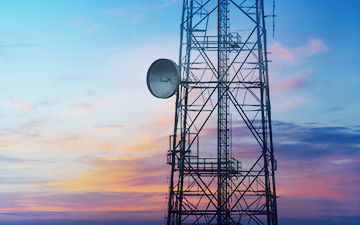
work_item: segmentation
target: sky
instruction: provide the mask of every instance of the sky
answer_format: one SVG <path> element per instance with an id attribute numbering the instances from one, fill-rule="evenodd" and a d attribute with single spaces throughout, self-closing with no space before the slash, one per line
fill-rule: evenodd
<path id="1" fill-rule="evenodd" d="M 167 205 L 168 175 L 171 167 L 165 163 L 169 136 L 173 130 L 175 98 L 155 99 L 146 88 L 146 73 L 152 62 L 159 58 L 178 59 L 182 0 L 106 0 L 50 1 L 0 0 L 0 207 L 0 224 L 163 224 Z M 276 0 L 275 34 L 273 38 L 271 17 L 267 19 L 268 39 L 270 87 L 275 151 L 278 167 L 276 177 L 279 224 L 360 224 L 360 88 L 359 63 L 360 38 L 360 0 L 310 0 L 294 1 Z"/>

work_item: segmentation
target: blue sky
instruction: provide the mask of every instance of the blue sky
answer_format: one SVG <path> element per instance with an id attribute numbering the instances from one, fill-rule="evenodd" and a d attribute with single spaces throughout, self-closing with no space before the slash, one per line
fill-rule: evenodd
<path id="1" fill-rule="evenodd" d="M 170 169 L 166 164 L 165 154 L 174 119 L 174 98 L 164 100 L 156 99 L 148 92 L 145 81 L 147 69 L 158 58 L 178 59 L 182 0 L 86 1 L 12 1 L 0 0 L 0 65 L 1 79 L 0 106 L 1 110 L 0 137 L 0 179 L 0 221 L 5 222 L 31 220 L 49 221 L 54 219 L 79 220 L 85 219 L 102 220 L 106 218 L 116 220 L 128 220 L 128 210 L 142 218 L 162 221 L 166 207 L 167 175 Z M 278 176 L 279 214 L 284 224 L 306 220 L 308 224 L 335 223 L 352 224 L 359 220 L 360 198 L 359 186 L 360 158 L 360 80 L 359 73 L 360 27 L 359 0 L 325 1 L 318 0 L 292 1 L 276 0 L 275 38 L 272 38 L 272 18 L 267 19 L 269 57 L 272 61 L 269 66 L 275 151 L 279 164 Z"/>
<path id="2" fill-rule="evenodd" d="M 302 59 L 298 64 L 287 67 L 282 66 L 283 73 L 280 70 L 281 75 L 288 76 L 293 72 L 297 70 L 309 69 L 313 72 L 307 75 L 308 81 L 307 85 L 303 90 L 303 94 L 307 96 L 311 102 L 301 109 L 300 115 L 296 115 L 291 117 L 293 119 L 298 116 L 311 118 L 312 122 L 317 122 L 332 126 L 352 125 L 359 115 L 357 112 L 360 107 L 354 101 L 359 94 L 358 86 L 359 82 L 357 62 L 359 58 L 356 49 L 359 49 L 360 42 L 357 37 L 359 33 L 360 21 L 358 13 L 356 13 L 359 3 L 356 1 L 345 1 L 340 4 L 336 1 L 292 1 L 285 3 L 279 1 L 276 6 L 276 11 L 279 15 L 276 19 L 276 24 L 275 39 L 268 41 L 278 41 L 283 45 L 291 49 L 295 49 L 306 44 L 309 38 L 315 38 L 321 40 L 326 47 L 326 50 Z M 300 120 L 304 120 L 309 121 L 305 118 Z"/>

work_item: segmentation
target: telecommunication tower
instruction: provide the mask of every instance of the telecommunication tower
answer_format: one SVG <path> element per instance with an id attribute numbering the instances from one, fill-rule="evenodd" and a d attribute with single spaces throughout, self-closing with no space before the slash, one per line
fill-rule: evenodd
<path id="1" fill-rule="evenodd" d="M 167 225 L 192 224 L 260 224 L 277 225 L 277 214 L 275 184 L 275 171 L 277 166 L 273 151 L 267 57 L 264 0 L 184 0 L 182 12 L 179 65 L 168 59 L 159 59 L 152 64 L 147 75 L 148 88 L 155 97 L 166 98 L 176 95 L 176 103 L 174 133 L 170 137 L 170 144 L 167 156 L 167 163 L 171 165 L 167 219 Z"/>

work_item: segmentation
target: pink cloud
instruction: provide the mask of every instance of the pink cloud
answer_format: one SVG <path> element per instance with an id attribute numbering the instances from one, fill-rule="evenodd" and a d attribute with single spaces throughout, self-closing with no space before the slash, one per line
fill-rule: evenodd
<path id="1" fill-rule="evenodd" d="M 328 199 L 316 196 L 308 196 L 296 197 L 282 196 L 277 200 L 278 212 L 279 217 L 296 218 L 313 218 L 318 220 L 322 218 L 327 218 L 331 216 L 357 216 L 360 208 L 356 200 L 352 200 L 348 201 Z M 339 222 L 335 224 L 349 224 Z M 305 221 L 301 224 L 307 224 Z"/>
<path id="2" fill-rule="evenodd" d="M 269 46 L 269 49 L 272 53 L 274 57 L 288 62 L 289 63 L 297 63 L 301 61 L 305 58 L 307 58 L 313 55 L 318 53 L 327 51 L 329 49 L 328 48 L 322 40 L 318 38 L 310 38 L 312 37 L 308 38 L 307 44 L 293 49 L 282 45 L 281 43 L 277 42 Z"/>
<path id="3" fill-rule="evenodd" d="M 302 71 L 287 79 L 278 81 L 271 81 L 270 85 L 271 87 L 271 93 L 277 94 L 296 89 L 299 89 L 305 86 L 309 82 L 309 78 L 307 78 L 307 75 L 314 71 L 311 69 L 307 69 Z"/>
<path id="4" fill-rule="evenodd" d="M 150 214 L 156 214 L 155 218 L 160 216 L 155 211 L 164 211 L 166 207 L 165 200 L 165 195 L 161 193 L 112 192 L 83 192 L 80 194 L 75 192 L 59 193 L 41 193 L 37 194 L 15 193 L 10 194 L 10 196 L 5 198 L 2 204 L 0 220 L 10 219 L 4 215 L 9 214 L 14 215 L 13 219 L 21 219 L 21 212 L 25 212 L 29 214 L 37 213 L 42 214 L 41 219 L 55 219 L 58 215 L 61 220 L 65 218 L 70 219 L 133 219 L 132 216 L 137 213 L 141 217 L 141 212 L 146 210 Z M 146 215 L 146 218 L 151 218 L 155 215 Z M 18 218 L 17 217 L 16 213 L 19 213 Z M 88 214 L 85 216 L 80 214 Z M 65 212 L 71 212 L 70 214 Z"/>
<path id="5" fill-rule="evenodd" d="M 358 181 L 358 179 L 354 173 L 357 163 L 360 162 L 355 158 L 352 162 L 348 162 L 348 167 L 345 167 L 341 164 L 334 164 L 328 160 L 316 161 L 316 163 L 310 161 L 305 163 L 301 160 L 297 161 L 291 160 L 290 162 L 278 161 L 282 164 L 279 165 L 281 170 L 278 174 L 277 187 L 277 193 L 281 196 L 290 196 L 294 197 L 313 196 L 336 200 L 351 200 L 359 198 L 358 188 L 354 186 Z M 344 176 L 345 173 L 349 176 Z"/>
<path id="6" fill-rule="evenodd" d="M 270 50 L 273 54 L 274 55 L 286 60 L 286 61 L 291 62 L 295 61 L 294 60 L 294 57 L 292 52 L 291 51 L 291 50 L 286 47 L 282 45 L 278 42 L 276 42 L 270 46 Z"/>
<path id="7" fill-rule="evenodd" d="M 74 105 L 73 105 L 70 107 L 73 111 L 73 115 L 80 115 L 87 114 L 94 110 L 95 106 L 94 104 L 88 103 L 79 103 Z"/>
<path id="8" fill-rule="evenodd" d="M 321 39 L 309 38 L 309 40 L 307 44 L 307 46 L 311 54 L 311 55 L 315 54 L 319 52 L 327 51 L 328 49 L 328 48 L 323 42 Z"/>
<path id="9" fill-rule="evenodd" d="M 23 111 L 30 111 L 34 109 L 33 106 L 28 103 L 24 101 L 18 101 L 13 99 L 9 99 L 10 103 L 15 106 L 19 108 Z"/>
<path id="10" fill-rule="evenodd" d="M 304 46 L 300 47 L 295 50 L 295 54 L 298 54 L 300 57 L 305 58 L 321 52 L 324 52 L 328 50 L 328 48 L 321 39 L 317 38 L 309 38 L 307 43 L 306 46 Z"/>

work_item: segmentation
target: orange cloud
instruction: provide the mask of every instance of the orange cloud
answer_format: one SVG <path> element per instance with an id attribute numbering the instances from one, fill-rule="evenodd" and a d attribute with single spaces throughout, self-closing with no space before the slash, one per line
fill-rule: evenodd
<path id="1" fill-rule="evenodd" d="M 33 163 L 31 162 L 25 162 L 27 163 L 17 164 L 8 166 L 0 167 L 3 168 L 17 168 L 27 166 L 29 166 Z"/>
<path id="2" fill-rule="evenodd" d="M 156 193 L 167 193 L 166 175 L 170 169 L 166 166 L 166 154 L 163 154 L 163 157 L 155 157 L 151 156 L 137 157 L 122 159 L 124 157 L 100 158 L 93 158 L 88 162 L 97 169 L 85 170 L 78 174 L 72 179 L 34 185 L 37 186 L 47 186 L 54 187 L 61 190 L 78 191 L 87 191 L 92 190 L 101 191 L 124 192 Z"/>
<path id="3" fill-rule="evenodd" d="M 13 145 L 17 145 L 17 151 L 69 151 L 92 152 L 96 151 L 100 152 L 117 150 L 121 149 L 122 145 L 115 140 L 107 140 L 101 139 L 96 136 L 76 134 L 58 134 L 48 130 L 42 132 L 37 136 L 33 137 L 19 134 L 14 137 L 12 141 L 2 142 L 1 147 L 5 149 Z"/>
<path id="4" fill-rule="evenodd" d="M 0 149 L 6 149 L 13 146 L 20 144 L 22 144 L 17 141 L 18 135 L 14 134 L 0 134 Z"/>
<path id="5" fill-rule="evenodd" d="M 123 125 L 103 125 L 93 126 L 84 131 L 56 132 L 51 130 L 31 129 L 30 131 L 26 130 L 15 130 L 10 134 L 0 135 L 0 148 L 4 149 L 8 149 L 12 146 L 17 145 L 17 151 L 65 151 L 88 152 L 116 152 L 116 154 L 128 154 L 132 155 L 140 153 L 151 152 L 164 151 L 168 150 L 168 135 L 172 135 L 173 125 L 173 112 L 169 113 L 164 117 L 157 111 L 168 108 L 166 105 L 155 109 L 151 112 L 146 113 L 146 116 L 142 115 L 134 115 L 134 121 Z M 84 108 L 90 108 L 93 106 L 87 106 Z M 138 121 L 140 117 L 142 120 Z"/>
<path id="6" fill-rule="evenodd" d="M 124 212 L 149 211 L 149 209 L 156 211 L 164 210 L 165 206 L 164 201 L 166 196 L 156 193 L 139 194 L 131 192 L 127 193 L 101 192 L 94 193 L 93 192 L 74 192 L 70 193 L 57 193 L 35 194 L 28 194 L 11 197 L 16 200 L 7 201 L 4 207 L 0 208 L 0 213 L 29 212 L 69 212 L 73 213 L 80 212 L 95 212 L 101 214 L 106 214 L 106 212 Z"/>

